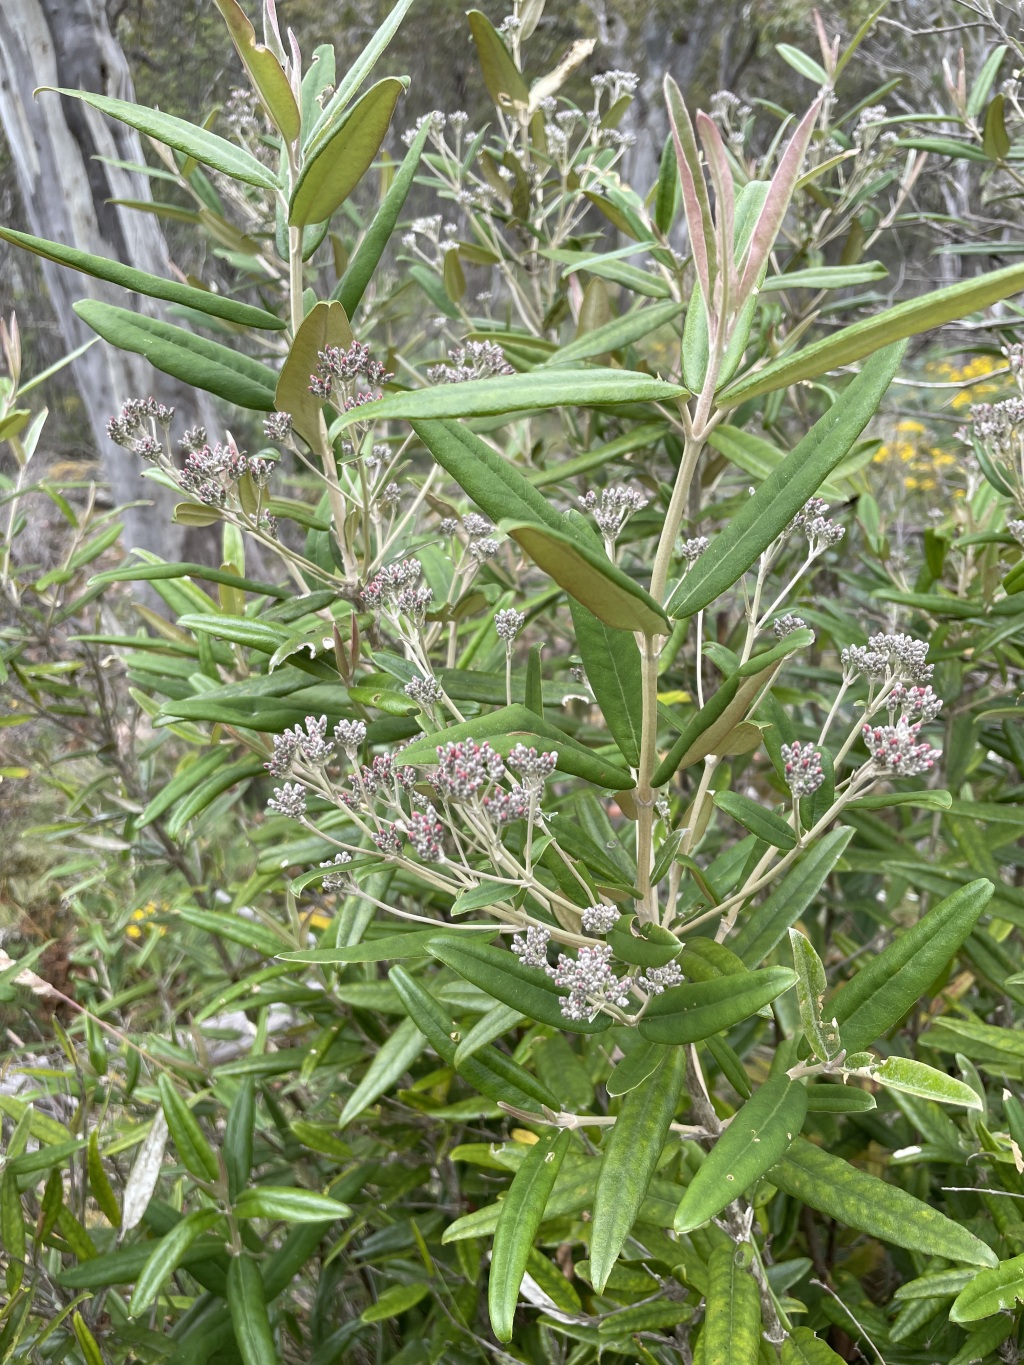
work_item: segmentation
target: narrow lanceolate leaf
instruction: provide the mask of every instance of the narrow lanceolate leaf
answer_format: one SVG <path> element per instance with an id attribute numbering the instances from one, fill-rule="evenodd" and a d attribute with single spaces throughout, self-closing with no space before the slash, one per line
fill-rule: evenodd
<path id="1" fill-rule="evenodd" d="M 685 1076 L 685 1049 L 677 1048 L 668 1052 L 654 1073 L 640 1085 L 627 1093 L 609 1137 L 602 1161 L 595 1194 L 590 1245 L 592 1282 L 599 1293 L 603 1291 L 623 1245 L 639 1213 L 663 1150 L 678 1103 Z"/>
<path id="2" fill-rule="evenodd" d="M 497 415 L 505 413 L 561 406 L 581 407 L 643 402 L 669 402 L 688 393 L 684 388 L 638 372 L 593 367 L 577 369 L 553 369 L 394 393 L 372 403 L 366 404 L 342 418 L 342 424 L 394 418 L 417 422 Z"/>
<path id="3" fill-rule="evenodd" d="M 729 1241 L 716 1247 L 709 1258 L 705 1321 L 701 1337 L 703 1365 L 756 1365 L 759 1359 L 761 1318 L 759 1289 L 749 1267 L 749 1245 L 746 1250 Z"/>
<path id="4" fill-rule="evenodd" d="M 740 793 L 725 791 L 714 795 L 714 804 L 763 841 L 777 848 L 789 850 L 796 846 L 796 833 L 784 817 L 767 809 L 760 803 Z"/>
<path id="5" fill-rule="evenodd" d="M 1024 1255 L 1020 1255 L 993 1268 L 982 1270 L 959 1293 L 950 1310 L 950 1320 L 959 1323 L 974 1322 L 1007 1310 L 1012 1311 L 1018 1303 L 1024 1301 Z"/>
<path id="6" fill-rule="evenodd" d="M 208 166 L 220 171 L 232 179 L 273 191 L 277 189 L 277 180 L 273 173 L 249 152 L 219 136 L 179 118 L 133 103 L 81 90 L 57 89 L 55 93 L 81 100 L 102 112 Z"/>
<path id="7" fill-rule="evenodd" d="M 678 86 L 671 76 L 665 76 L 664 91 L 675 150 L 685 216 L 698 281 L 704 301 L 713 297 L 712 287 L 718 273 L 717 253 L 711 207 L 702 165 L 691 120 Z"/>
<path id="8" fill-rule="evenodd" d="M 514 1315 L 520 1288 L 534 1240 L 544 1216 L 546 1206 L 571 1138 L 570 1130 L 566 1129 L 537 1142 L 530 1150 L 516 1174 L 502 1204 L 495 1233 L 488 1284 L 488 1305 L 492 1327 L 499 1341 L 508 1342 L 512 1339 Z"/>
<path id="9" fill-rule="evenodd" d="M 13 1294 L 24 1278 L 26 1251 L 26 1236 L 20 1191 L 17 1176 L 12 1166 L 7 1165 L 0 1180 L 0 1240 L 7 1263 L 7 1289 L 9 1294 Z"/>
<path id="10" fill-rule="evenodd" d="M 232 1211 L 235 1217 L 242 1219 L 262 1218 L 277 1219 L 293 1223 L 324 1223 L 348 1216 L 352 1210 L 345 1204 L 314 1192 L 292 1187 L 260 1185 L 242 1191 L 234 1203 Z"/>
<path id="11" fill-rule="evenodd" d="M 980 1111 L 983 1107 L 981 1098 L 971 1086 L 939 1070 L 914 1059 L 891 1055 L 882 1064 L 865 1069 L 867 1075 L 887 1088 L 941 1103 L 957 1105 Z"/>
<path id="12" fill-rule="evenodd" d="M 426 1046 L 427 1040 L 410 1017 L 402 1021 L 378 1051 L 359 1084 L 348 1098 L 338 1121 L 338 1127 L 343 1129 L 404 1075 Z"/>
<path id="13" fill-rule="evenodd" d="M 742 974 L 736 974 L 670 988 L 654 999 L 638 1026 L 641 1036 L 655 1042 L 677 1044 L 697 1042 L 716 1034 L 750 1017 L 795 983 L 796 975 L 789 969 L 775 967 Z"/>
<path id="14" fill-rule="evenodd" d="M 182 328 L 94 300 L 81 300 L 74 305 L 74 312 L 105 340 L 121 349 L 143 355 L 155 368 L 244 408 L 260 411 L 272 411 L 277 374 L 268 367 L 239 352 L 196 335 Z"/>
<path id="15" fill-rule="evenodd" d="M 496 106 L 506 112 L 510 112 L 517 106 L 524 108 L 529 107 L 530 93 L 523 77 L 513 60 L 500 36 L 483 13 L 474 9 L 467 14 L 485 85 Z"/>
<path id="16" fill-rule="evenodd" d="M 128 1307 L 130 1315 L 135 1316 L 144 1311 L 152 1303 L 164 1281 L 180 1263 L 183 1256 L 195 1240 L 221 1220 L 222 1216 L 217 1210 L 205 1209 L 191 1213 L 177 1223 L 171 1231 L 159 1241 L 140 1273 Z"/>
<path id="17" fill-rule="evenodd" d="M 905 302 L 846 328 L 804 349 L 793 356 L 782 358 L 731 383 L 719 395 L 720 404 L 733 406 L 747 400 L 825 373 L 840 366 L 849 364 L 895 342 L 959 319 L 1014 295 L 1024 289 L 1024 265 L 1016 265 L 968 280 Z"/>
<path id="18" fill-rule="evenodd" d="M 609 626 L 580 602 L 569 599 L 576 642 L 587 679 L 610 732 L 627 764 L 634 768 L 639 766 L 642 716 L 641 661 L 639 649 L 632 634 Z"/>
<path id="19" fill-rule="evenodd" d="M 666 606 L 671 616 L 687 618 L 708 605 L 738 581 L 850 451 L 879 404 L 902 359 L 904 345 L 898 343 L 874 354 L 825 414 L 747 501 L 683 579 Z"/>
<path id="20" fill-rule="evenodd" d="M 582 360 L 607 354 L 639 340 L 672 321 L 681 313 L 683 305 L 671 300 L 640 308 L 584 333 L 573 341 L 557 349 L 545 364 L 549 367 L 576 365 Z"/>
<path id="21" fill-rule="evenodd" d="M 813 1331 L 805 1327 L 796 1327 L 782 1346 L 782 1365 L 844 1365 L 843 1360 L 825 1343 L 818 1338 Z"/>
<path id="22" fill-rule="evenodd" d="M 87 1165 L 90 1189 L 96 1201 L 107 1220 L 113 1227 L 119 1227 L 121 1223 L 121 1213 L 112 1187 L 105 1171 L 99 1151 L 97 1134 L 95 1130 L 90 1134 L 87 1152 Z"/>
<path id="23" fill-rule="evenodd" d="M 505 1054 L 490 1046 L 484 1046 L 460 1064 L 458 1073 L 480 1093 L 496 1101 L 539 1112 L 540 1104 L 559 1110 L 560 1104 L 550 1090 Z M 458 1031 L 448 1013 L 424 988 L 421 983 L 399 966 L 390 969 L 389 978 L 409 1013 L 434 1050 L 446 1065 L 453 1066 L 458 1039 Z"/>
<path id="24" fill-rule="evenodd" d="M 797 1139 L 781 1162 L 771 1169 L 767 1177 L 777 1188 L 844 1225 L 906 1249 L 973 1265 L 994 1266 L 997 1262 L 996 1254 L 970 1231 L 897 1186 L 886 1183 L 805 1140 Z"/>
<path id="25" fill-rule="evenodd" d="M 842 827 L 828 833 L 799 859 L 764 903 L 747 913 L 731 946 L 749 968 L 762 962 L 784 937 L 787 929 L 804 913 L 835 866 L 853 835 L 853 829 Z"/>
<path id="26" fill-rule="evenodd" d="M 288 221 L 293 226 L 326 222 L 348 197 L 371 165 L 386 135 L 398 99 L 404 89 L 404 82 L 391 76 L 375 84 L 360 99 L 337 129 L 328 139 L 317 144 L 303 166 L 290 204 Z"/>
<path id="27" fill-rule="evenodd" d="M 935 906 L 913 928 L 894 941 L 841 988 L 827 1005 L 827 1012 L 838 1020 L 846 1049 L 851 1052 L 860 1051 L 897 1024 L 921 995 L 933 984 L 971 932 L 994 891 L 992 883 L 981 878 L 961 888 Z"/>
<path id="28" fill-rule="evenodd" d="M 691 1181 L 676 1213 L 675 1229 L 678 1234 L 687 1233 L 707 1223 L 749 1188 L 783 1157 L 802 1127 L 807 1110 L 807 1091 L 800 1082 L 782 1076 L 767 1080 L 735 1115 Z"/>
<path id="29" fill-rule="evenodd" d="M 167 1074 L 163 1073 L 159 1076 L 158 1085 L 162 1106 L 170 1134 L 182 1162 L 192 1174 L 203 1180 L 216 1181 L 220 1173 L 220 1165 L 216 1154 L 208 1142 L 192 1112 L 174 1087 Z"/>
<path id="30" fill-rule="evenodd" d="M 669 633 L 670 625 L 661 608 L 642 587 L 610 561 L 604 553 L 567 534 L 533 522 L 505 521 L 499 526 L 520 545 L 532 559 L 568 593 L 606 624 L 615 629 L 652 635 Z"/>
<path id="31" fill-rule="evenodd" d="M 253 1159 L 255 1120 L 255 1079 L 251 1075 L 243 1079 L 239 1090 L 229 1110 L 224 1134 L 223 1153 L 228 1182 L 228 1200 L 236 1199 L 249 1180 Z"/>
<path id="32" fill-rule="evenodd" d="M 245 1365 L 278 1365 L 279 1359 L 273 1339 L 267 1308 L 266 1294 L 258 1266 L 247 1253 L 232 1258 L 227 1277 L 227 1298 L 238 1350 Z"/>
<path id="33" fill-rule="evenodd" d="M 790 942 L 797 978 L 796 989 L 801 1020 L 805 1034 L 815 1056 L 822 1061 L 829 1061 L 838 1054 L 842 1046 L 837 1028 L 823 1017 L 823 1004 L 827 983 L 823 964 L 807 937 L 792 927 L 789 931 Z"/>
<path id="34" fill-rule="evenodd" d="M 168 1126 L 162 1110 L 154 1116 L 149 1132 L 139 1148 L 124 1192 L 122 1212 L 122 1227 L 126 1232 L 140 1223 L 157 1184 L 169 1133 Z"/>
<path id="35" fill-rule="evenodd" d="M 611 1026 L 612 1019 L 607 1013 L 599 1013 L 592 1019 L 565 1018 L 560 1006 L 568 993 L 555 986 L 540 968 L 526 966 L 512 953 L 507 950 L 450 936 L 438 935 L 430 944 L 431 954 L 492 997 L 540 1023 L 574 1032 L 587 1033 L 601 1032 Z"/>
<path id="36" fill-rule="evenodd" d="M 431 122 L 427 120 L 417 134 L 397 171 L 384 199 L 355 251 L 331 297 L 342 304 L 348 317 L 353 317 L 394 230 L 412 184 L 426 142 L 431 130 Z"/>
<path id="37" fill-rule="evenodd" d="M 191 308 L 236 324 L 267 330 L 283 329 L 286 325 L 285 321 L 263 309 L 228 298 L 214 292 L 158 277 L 102 256 L 98 256 L 8 228 L 0 227 L 0 238 L 44 258 L 91 276 L 111 282 L 134 292 Z"/>
<path id="38" fill-rule="evenodd" d="M 215 0 L 229 31 L 236 50 L 248 73 L 269 118 L 288 142 L 294 142 L 300 135 L 300 113 L 288 78 L 276 56 L 266 47 L 257 42 L 254 27 L 236 0 Z"/>
<path id="39" fill-rule="evenodd" d="M 678 769 L 690 766 L 710 754 L 723 754 L 729 739 L 777 668 L 788 656 L 811 643 L 813 637 L 810 631 L 799 630 L 790 633 L 780 644 L 751 658 L 726 678 L 712 697 L 686 724 L 678 738 L 657 768 L 651 783 L 657 788 L 670 781 Z"/>

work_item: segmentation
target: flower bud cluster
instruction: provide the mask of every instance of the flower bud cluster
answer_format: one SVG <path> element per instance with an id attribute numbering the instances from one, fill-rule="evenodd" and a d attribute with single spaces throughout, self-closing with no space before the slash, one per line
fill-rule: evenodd
<path id="1" fill-rule="evenodd" d="M 305 731 L 298 725 L 274 737 L 274 751 L 271 760 L 264 765 L 273 777 L 283 777 L 290 771 L 297 758 L 314 768 L 321 768 L 327 765 L 334 753 L 335 741 L 326 739 L 327 716 L 322 716 L 318 719 L 308 715 L 305 720 Z"/>
<path id="2" fill-rule="evenodd" d="M 323 892 L 329 893 L 347 890 L 350 882 L 350 877 L 348 873 L 332 870 L 325 872 L 321 882 Z M 351 854 L 343 851 L 337 854 L 333 860 L 324 861 L 320 863 L 320 869 L 338 869 L 352 862 Z"/>
<path id="3" fill-rule="evenodd" d="M 806 621 L 798 615 L 787 613 L 773 622 L 773 631 L 777 640 L 781 641 L 794 632 L 806 627 Z"/>
<path id="4" fill-rule="evenodd" d="M 158 459 L 162 449 L 155 437 L 155 426 L 159 426 L 166 430 L 170 426 L 175 410 L 159 403 L 150 396 L 143 399 L 130 399 L 124 403 L 118 415 L 109 419 L 107 425 L 107 433 L 112 441 L 135 454 L 151 460 Z M 149 430 L 145 430 L 148 422 Z"/>
<path id="5" fill-rule="evenodd" d="M 932 676 L 933 666 L 926 663 L 929 642 L 917 640 L 906 634 L 885 635 L 880 633 L 870 636 L 867 646 L 851 646 L 842 648 L 841 659 L 845 679 L 850 682 L 860 673 L 872 681 L 895 678 L 916 683 L 927 683 Z"/>
<path id="6" fill-rule="evenodd" d="M 895 776 L 916 776 L 930 771 L 942 753 L 918 737 L 922 722 L 909 723 L 902 719 L 894 725 L 878 726 L 873 727 L 866 723 L 862 728 L 862 736 L 877 770 Z"/>
<path id="7" fill-rule="evenodd" d="M 688 568 L 692 567 L 696 562 L 706 551 L 710 543 L 708 538 L 703 536 L 688 538 L 680 548 L 680 555 Z"/>
<path id="8" fill-rule="evenodd" d="M 433 596 L 429 587 L 417 585 L 422 573 L 422 566 L 418 560 L 410 559 L 383 567 L 363 589 L 361 595 L 364 604 L 371 609 L 382 611 L 394 617 L 405 616 L 418 623 L 422 620 Z"/>
<path id="9" fill-rule="evenodd" d="M 495 614 L 494 621 L 496 631 L 500 639 L 506 643 L 506 647 L 510 649 L 512 644 L 525 625 L 526 619 L 525 614 L 510 608 L 499 611 Z"/>
<path id="10" fill-rule="evenodd" d="M 813 795 L 823 783 L 824 777 L 821 754 L 812 745 L 795 740 L 792 744 L 782 744 L 781 749 L 785 780 L 794 798 L 799 798 Z"/>
<path id="11" fill-rule="evenodd" d="M 467 801 L 479 795 L 488 787 L 501 780 L 504 774 L 504 760 L 487 742 L 479 744 L 469 739 L 464 741 L 449 743 L 437 747 L 438 767 L 431 780 L 440 798 L 445 801 Z"/>
<path id="12" fill-rule="evenodd" d="M 620 912 L 616 907 L 602 903 L 584 909 L 581 916 L 582 926 L 585 932 L 600 935 L 608 933 L 620 919 Z"/>
<path id="13" fill-rule="evenodd" d="M 429 382 L 436 385 L 462 383 L 495 376 L 507 376 L 515 373 L 514 367 L 507 362 L 502 348 L 498 343 L 469 341 L 449 351 L 450 365 L 440 364 L 430 367 L 427 373 Z"/>
<path id="14" fill-rule="evenodd" d="M 930 685 L 925 686 L 913 685 L 909 687 L 898 679 L 893 685 L 885 699 L 891 722 L 897 710 L 901 710 L 903 720 L 929 722 L 936 718 L 942 709 L 943 702 Z"/>
<path id="15" fill-rule="evenodd" d="M 614 486 L 603 490 L 599 501 L 593 490 L 579 498 L 580 505 L 593 515 L 596 523 L 606 540 L 614 542 L 630 516 L 646 507 L 649 500 L 635 490 L 620 486 Z"/>
<path id="16" fill-rule="evenodd" d="M 629 1005 L 629 983 L 615 975 L 612 965 L 612 950 L 609 945 L 603 943 L 579 948 L 576 959 L 560 953 L 556 966 L 546 969 L 554 984 L 570 992 L 560 1003 L 561 1012 L 565 1018 L 578 1021 L 592 1016 L 600 1005 L 606 1003 L 623 1009 Z"/>
<path id="17" fill-rule="evenodd" d="M 348 348 L 330 347 L 318 352 L 317 371 L 310 378 L 309 391 L 316 397 L 324 400 L 333 399 L 337 407 L 347 411 L 382 397 L 381 386 L 395 377 L 381 362 L 371 359 L 369 345 L 354 341 Z M 371 386 L 370 390 L 360 390 L 355 386 L 361 377 Z M 341 388 L 340 403 L 336 391 Z"/>
<path id="18" fill-rule="evenodd" d="M 817 555 L 840 542 L 845 534 L 845 528 L 827 517 L 828 505 L 824 500 L 814 497 L 809 500 L 788 525 L 784 534 L 788 535 L 801 528 L 808 541 L 810 555 Z"/>

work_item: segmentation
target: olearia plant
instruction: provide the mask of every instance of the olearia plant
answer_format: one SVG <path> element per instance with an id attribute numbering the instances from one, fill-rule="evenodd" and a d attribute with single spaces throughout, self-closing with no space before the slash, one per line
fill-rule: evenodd
<path id="1" fill-rule="evenodd" d="M 984 1358 L 1023 1285 L 1016 1214 L 1024 1109 L 1008 1088 L 999 1119 L 979 1071 L 1020 1083 L 1019 1050 L 960 1004 L 978 980 L 1019 1000 L 1008 937 L 1024 913 L 1006 840 L 971 837 L 973 819 L 1010 826 L 1024 753 L 1006 726 L 1005 678 L 1020 678 L 1019 518 L 996 541 L 1013 562 L 976 597 L 939 591 L 946 560 L 926 541 L 928 580 L 910 592 L 873 564 L 881 514 L 864 479 L 878 445 L 866 435 L 915 335 L 987 310 L 1024 288 L 1024 265 L 983 274 L 816 334 L 821 297 L 880 276 L 877 263 L 825 263 L 893 149 L 873 105 L 836 141 L 836 87 L 866 29 L 843 52 L 820 31 L 822 90 L 757 159 L 743 156 L 745 112 L 727 99 L 693 120 L 671 76 L 663 88 L 671 132 L 656 184 L 635 191 L 619 178 L 630 74 L 599 74 L 585 111 L 559 94 L 594 48 L 587 42 L 529 84 L 523 56 L 544 3 L 521 3 L 500 32 L 477 10 L 468 16 L 495 122 L 472 135 L 463 116 L 425 118 L 327 298 L 315 253 L 382 146 L 404 82 L 388 76 L 358 94 L 412 1 L 401 0 L 351 70 L 339 77 L 326 47 L 307 65 L 266 0 L 262 44 L 235 0 L 217 0 L 267 120 L 241 143 L 154 111 L 78 92 L 77 97 L 155 137 L 195 193 L 195 162 L 264 230 L 256 245 L 272 282 L 257 302 L 160 280 L 7 231 L 29 249 L 204 315 L 232 344 L 99 303 L 78 308 L 96 332 L 240 409 L 229 430 L 172 435 L 175 415 L 140 397 L 111 417 L 110 437 L 184 497 L 177 519 L 221 532 L 219 565 L 130 562 L 95 579 L 152 583 L 174 616 L 121 648 L 139 703 L 156 729 L 200 750 L 138 816 L 189 840 L 249 835 L 259 854 L 250 878 L 177 917 L 216 942 L 224 973 L 198 992 L 193 1033 L 129 1055 L 148 1130 L 89 1145 L 89 1185 L 108 1223 L 94 1242 L 43 1164 L 7 1163 L 2 1191 L 9 1289 L 26 1321 L 36 1288 L 54 1314 L 75 1312 L 69 1291 L 108 1291 L 104 1309 L 71 1318 L 83 1360 L 145 1332 L 170 1332 L 174 1360 L 370 1359 L 389 1320 L 394 1359 L 631 1359 L 710 1365 L 834 1361 L 852 1340 L 891 1360 Z M 1019 499 L 1019 402 L 974 416 L 972 439 L 994 498 Z M 233 1005 L 252 1028 L 251 1056 L 219 1067 L 199 1029 Z M 419 167 L 457 214 L 398 222 Z M 439 320 L 396 339 L 394 295 L 416 287 Z M 884 1260 L 900 1288 L 887 1317 L 860 1282 Z M 917 172 L 909 160 L 864 249 L 898 217 Z M 390 294 L 373 277 L 395 233 L 402 281 Z M 465 268 L 490 270 L 483 317 L 469 311 Z M 317 1268 L 308 1335 L 294 1275 Z M 104 1165 L 137 1146 L 119 1201 Z M 270 1021 L 277 1006 L 298 1042 L 278 1048 Z M 604 221 L 632 239 L 627 249 L 604 250 Z M 171 951 L 146 918 L 144 952 Z M 173 1203 L 154 1196 L 174 1172 Z"/>

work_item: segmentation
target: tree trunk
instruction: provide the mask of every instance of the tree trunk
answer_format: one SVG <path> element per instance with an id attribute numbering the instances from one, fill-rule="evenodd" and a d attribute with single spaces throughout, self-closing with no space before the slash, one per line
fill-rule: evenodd
<path id="1" fill-rule="evenodd" d="M 171 274 L 166 244 L 156 216 L 111 205 L 110 199 L 150 200 L 148 177 L 95 159 L 101 156 L 132 164 L 145 160 L 138 134 L 81 103 L 46 91 L 33 98 L 37 86 L 75 87 L 129 100 L 134 93 L 126 60 L 108 25 L 103 0 L 20 0 L 0 6 L 0 122 L 8 139 L 28 222 L 33 233 L 164 276 Z M 124 517 L 126 542 L 174 559 L 182 551 L 184 537 L 170 519 L 174 495 L 141 477 L 142 464 L 107 438 L 104 425 L 127 398 L 148 395 L 180 410 L 190 426 L 200 422 L 215 431 L 218 423 L 211 399 L 155 371 L 144 359 L 99 341 L 75 362 L 74 373 L 114 502 L 121 505 L 144 500 L 152 506 L 128 508 Z M 43 261 L 44 278 L 69 351 L 95 336 L 71 311 L 74 300 L 91 297 L 159 315 L 154 301 L 130 296 L 108 284 Z"/>

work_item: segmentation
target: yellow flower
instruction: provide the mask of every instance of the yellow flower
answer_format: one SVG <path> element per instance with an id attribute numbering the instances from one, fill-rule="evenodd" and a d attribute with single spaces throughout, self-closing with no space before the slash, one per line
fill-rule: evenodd
<path id="1" fill-rule="evenodd" d="M 882 463 L 888 460 L 892 453 L 888 445 L 882 444 L 877 452 L 873 457 L 873 462 L 878 463 Z"/>
<path id="2" fill-rule="evenodd" d="M 142 924 L 160 910 L 167 908 L 152 901 L 134 910 L 131 917 L 132 922 L 126 927 L 126 935 L 134 940 L 142 939 L 143 934 Z M 158 931 L 162 936 L 166 931 L 165 927 L 160 926 Z"/>
<path id="3" fill-rule="evenodd" d="M 921 433 L 925 431 L 924 425 L 917 421 L 908 419 L 898 423 L 896 429 L 899 432 Z"/>
<path id="4" fill-rule="evenodd" d="M 918 481 L 914 476 L 909 476 L 904 478 L 903 482 L 906 489 L 911 490 L 918 488 Z"/>

